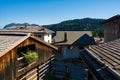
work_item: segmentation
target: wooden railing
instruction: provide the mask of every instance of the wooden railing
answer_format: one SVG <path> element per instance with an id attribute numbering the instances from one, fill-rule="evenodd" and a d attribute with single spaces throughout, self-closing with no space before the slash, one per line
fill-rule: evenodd
<path id="1" fill-rule="evenodd" d="M 50 59 L 47 60 L 47 61 L 42 64 L 36 65 L 29 70 L 29 71 L 23 69 L 18 75 L 19 75 L 17 79 L 20 80 L 41 80 L 43 76 L 44 76 L 46 72 L 51 70 L 51 61 L 54 60 L 54 55 L 52 55 Z M 23 71 L 27 71 L 28 72 L 25 72 Z M 21 73 L 23 72 L 24 74 Z M 28 66 L 29 66 L 29 65 L 28 64 Z M 32 66 L 32 65 L 31 64 L 31 66 Z"/>

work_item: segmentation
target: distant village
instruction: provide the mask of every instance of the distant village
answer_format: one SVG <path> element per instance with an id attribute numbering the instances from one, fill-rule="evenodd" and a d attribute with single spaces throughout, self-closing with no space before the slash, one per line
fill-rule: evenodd
<path id="1" fill-rule="evenodd" d="M 41 26 L 37 25 L 32 26 L 28 25 L 20 26 L 14 26 L 6 28 L 0 30 L 0 80 L 120 80 L 120 38 L 120 15 L 116 15 L 106 20 L 102 23 L 105 27 L 104 28 L 104 37 L 102 38 L 97 37 L 93 37 L 91 31 L 57 31 L 55 32 L 51 30 Z M 55 36 L 52 36 L 53 33 L 55 33 Z"/>

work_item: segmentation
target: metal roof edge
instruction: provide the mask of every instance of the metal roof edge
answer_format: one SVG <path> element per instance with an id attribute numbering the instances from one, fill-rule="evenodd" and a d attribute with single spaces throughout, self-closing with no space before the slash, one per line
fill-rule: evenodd
<path id="1" fill-rule="evenodd" d="M 91 51 L 86 48 L 85 49 L 86 51 L 90 53 L 90 55 L 94 57 L 98 62 L 103 64 L 107 67 L 108 71 L 110 71 L 116 78 L 120 79 L 120 74 L 114 70 L 102 61 L 94 55 Z"/>
<path id="2" fill-rule="evenodd" d="M 98 58 L 96 58 L 98 57 L 91 52 L 91 51 L 86 48 L 85 49 L 89 54 L 90 52 L 90 55 L 96 59 L 100 64 L 106 64 Z"/>

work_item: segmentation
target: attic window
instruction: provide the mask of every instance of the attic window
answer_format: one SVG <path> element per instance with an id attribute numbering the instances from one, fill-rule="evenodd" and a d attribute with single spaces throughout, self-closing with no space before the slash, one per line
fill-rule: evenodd
<path id="1" fill-rule="evenodd" d="M 17 49 L 17 53 L 18 57 L 20 57 L 24 55 L 20 53 L 26 53 L 28 49 L 34 51 L 35 51 L 35 44 L 30 44 L 32 45 L 26 45 L 28 46 L 21 47 Z"/>
<path id="2" fill-rule="evenodd" d="M 26 65 L 27 67 L 26 61 L 25 63 L 24 53 L 25 55 L 28 50 L 35 51 L 35 44 L 31 44 L 31 45 L 24 46 L 17 49 L 17 62 L 18 70 L 19 70 L 25 67 Z"/>

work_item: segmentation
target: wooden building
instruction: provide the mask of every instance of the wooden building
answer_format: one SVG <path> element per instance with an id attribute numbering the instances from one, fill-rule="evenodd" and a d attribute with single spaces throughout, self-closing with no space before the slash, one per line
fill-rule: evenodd
<path id="1" fill-rule="evenodd" d="M 115 15 L 117 16 L 114 16 L 106 20 L 105 19 L 104 26 L 105 26 L 104 31 L 104 41 L 107 42 L 117 39 L 119 39 L 120 37 L 120 15 Z"/>
<path id="2" fill-rule="evenodd" d="M 87 71 L 88 76 L 88 80 L 93 80 L 94 77 L 97 80 L 120 80 L 120 46 L 119 42 L 120 44 L 120 39 L 116 39 L 118 40 L 108 42 L 100 45 L 98 46 L 94 46 L 94 47 L 90 49 L 86 49 L 81 52 L 80 54 L 85 63 L 87 64 L 88 68 L 88 73 Z"/>
<path id="3" fill-rule="evenodd" d="M 47 63 L 49 63 L 52 56 L 55 50 L 57 50 L 57 48 L 38 38 L 33 36 L 30 35 L 32 34 L 21 33 L 17 33 L 19 34 L 0 34 L 0 80 L 39 80 L 40 76 L 43 74 L 44 74 L 45 71 L 42 70 L 46 70 L 46 67 L 50 65 L 48 65 L 46 66 Z M 38 55 L 38 59 L 37 61 L 33 63 L 28 65 L 28 63 L 27 65 L 24 59 L 24 55 L 23 57 L 22 53 L 27 53 L 25 52 L 29 49 L 36 52 Z"/>

